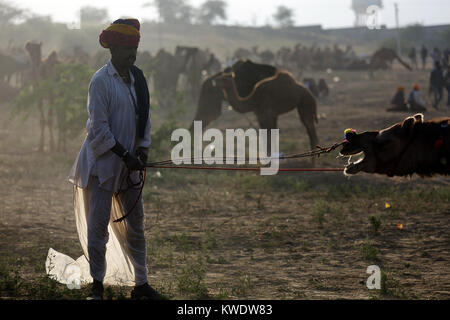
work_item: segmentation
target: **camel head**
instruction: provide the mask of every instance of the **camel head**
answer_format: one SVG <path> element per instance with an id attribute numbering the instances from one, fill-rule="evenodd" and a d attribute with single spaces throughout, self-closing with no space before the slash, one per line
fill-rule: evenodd
<path id="1" fill-rule="evenodd" d="M 195 47 L 180 46 L 176 46 L 175 52 L 174 56 L 177 62 L 178 68 L 180 73 L 185 73 L 189 70 L 188 65 L 193 59 L 194 61 L 196 56 L 199 52 L 199 48 Z"/>
<path id="2" fill-rule="evenodd" d="M 361 171 L 368 172 L 374 172 L 376 166 L 375 159 L 373 156 L 374 149 L 373 144 L 378 134 L 377 130 L 372 132 L 364 132 L 360 134 L 352 133 L 354 134 L 346 134 L 346 138 L 347 142 L 343 146 L 342 150 L 340 151 L 340 155 L 345 156 L 349 156 L 348 164 L 345 168 L 344 173 L 347 175 L 351 174 L 355 174 Z M 358 160 L 352 163 L 352 158 L 357 156 L 363 156 Z"/>
<path id="3" fill-rule="evenodd" d="M 204 80 L 202 85 L 198 101 L 198 106 L 194 121 L 201 121 L 204 128 L 210 123 L 215 120 L 221 115 L 222 101 L 224 100 L 224 96 L 223 92 L 216 84 L 215 80 L 222 75 L 222 71 Z M 189 130 L 192 131 L 193 127 L 193 122 Z"/>
<path id="4" fill-rule="evenodd" d="M 405 169 L 399 165 L 412 138 L 414 126 L 418 123 L 423 123 L 423 114 L 418 114 L 407 118 L 401 122 L 380 131 L 370 131 L 357 134 L 355 131 L 351 132 L 346 131 L 346 140 L 340 152 L 340 156 L 349 156 L 348 164 L 343 172 L 347 175 L 352 175 L 361 172 L 385 174 L 389 176 L 410 174 Z M 359 160 L 353 162 L 351 158 L 356 156 L 360 157 Z"/>
<path id="5" fill-rule="evenodd" d="M 38 66 L 41 62 L 41 50 L 42 42 L 38 43 L 32 42 L 27 42 L 25 46 L 25 49 L 28 53 L 30 58 L 33 65 Z"/>
<path id="6" fill-rule="evenodd" d="M 49 55 L 46 60 L 43 61 L 40 67 L 41 76 L 48 77 L 51 75 L 54 70 L 54 67 L 60 62 L 57 55 L 56 51 L 53 50 Z"/>
<path id="7" fill-rule="evenodd" d="M 59 62 L 58 56 L 56 51 L 54 50 L 48 55 L 50 56 L 48 56 L 46 61 L 52 65 L 58 64 Z"/>
<path id="8" fill-rule="evenodd" d="M 231 89 L 233 85 L 233 80 L 235 77 L 235 73 L 229 69 L 227 68 L 219 75 L 213 79 L 212 85 L 216 88 L 217 88 L 221 90 L 227 89 Z"/>
<path id="9" fill-rule="evenodd" d="M 41 50 L 42 42 L 37 43 L 29 41 L 29 42 L 26 43 L 25 48 L 28 52 L 32 53 L 36 53 L 40 54 Z"/>

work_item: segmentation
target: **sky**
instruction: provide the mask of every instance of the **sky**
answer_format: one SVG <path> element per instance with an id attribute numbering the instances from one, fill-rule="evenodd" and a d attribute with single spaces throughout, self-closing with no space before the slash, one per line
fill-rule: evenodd
<path id="1" fill-rule="evenodd" d="M 354 14 L 351 8 L 351 0 L 225 0 L 228 4 L 227 10 L 228 18 L 227 24 L 236 24 L 248 26 L 274 25 L 272 16 L 279 5 L 283 5 L 294 10 L 294 20 L 296 26 L 321 24 L 325 28 L 333 28 L 352 27 L 354 20 Z M 28 9 L 37 14 L 51 16 L 54 22 L 61 22 L 74 23 L 78 18 L 77 12 L 81 6 L 91 6 L 108 9 L 109 17 L 114 20 L 120 17 L 135 17 L 141 20 L 156 20 L 157 15 L 155 10 L 151 7 L 141 7 L 152 0 L 133 1 L 113 0 L 78 0 L 74 1 L 48 0 L 7 0 L 5 1 L 23 9 Z M 418 23 L 429 25 L 450 24 L 450 0 L 383 0 L 383 8 L 379 13 L 379 23 L 384 24 L 389 28 L 395 27 L 395 14 L 394 3 L 398 3 L 400 27 Z M 187 0 L 188 3 L 195 7 L 200 6 L 205 0 Z"/>

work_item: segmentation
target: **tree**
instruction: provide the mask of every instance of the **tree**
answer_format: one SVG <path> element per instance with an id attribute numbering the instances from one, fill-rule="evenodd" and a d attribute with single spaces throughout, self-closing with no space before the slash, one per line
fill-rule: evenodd
<path id="1" fill-rule="evenodd" d="M 14 21 L 15 19 L 22 18 L 24 13 L 24 10 L 17 8 L 14 7 L 3 1 L 0 1 L 0 25 L 5 25 L 10 23 Z"/>
<path id="2" fill-rule="evenodd" d="M 227 18 L 226 10 L 227 4 L 224 0 L 206 0 L 201 6 L 199 10 L 199 15 L 198 19 L 201 24 L 211 25 L 218 20 L 226 20 Z"/>
<path id="3" fill-rule="evenodd" d="M 293 10 L 284 6 L 278 6 L 277 10 L 273 17 L 279 26 L 283 28 L 293 26 L 294 23 L 293 18 L 294 13 Z"/>
<path id="4" fill-rule="evenodd" d="M 191 24 L 192 22 L 192 20 L 195 15 L 195 8 L 187 4 L 182 4 L 179 9 L 179 13 L 178 13 L 176 22 L 174 23 Z"/>
<path id="5" fill-rule="evenodd" d="M 194 8 L 187 3 L 186 0 L 155 0 L 151 3 L 146 3 L 142 6 L 145 7 L 152 5 L 155 6 L 158 12 L 160 17 L 164 23 L 183 24 L 190 24 L 194 15 Z"/>
<path id="6" fill-rule="evenodd" d="M 85 27 L 90 25 L 94 25 L 103 24 L 108 20 L 108 10 L 105 8 L 98 8 L 90 6 L 85 6 L 80 8 L 80 21 L 81 27 Z"/>

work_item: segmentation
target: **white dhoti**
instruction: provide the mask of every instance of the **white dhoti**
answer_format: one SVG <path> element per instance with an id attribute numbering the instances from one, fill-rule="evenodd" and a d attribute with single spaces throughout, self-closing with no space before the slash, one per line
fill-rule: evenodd
<path id="1" fill-rule="evenodd" d="M 133 188 L 117 195 L 110 191 L 100 188 L 98 178 L 91 175 L 87 188 L 82 189 L 74 185 L 74 204 L 78 234 L 81 246 L 90 266 L 90 273 L 91 277 L 106 284 L 125 285 L 140 285 L 147 282 L 146 254 L 146 244 L 144 234 L 144 219 L 142 197 L 138 200 L 137 205 L 125 220 L 117 223 L 112 221 L 123 216 L 128 210 L 134 206 L 139 195 L 139 189 Z"/>

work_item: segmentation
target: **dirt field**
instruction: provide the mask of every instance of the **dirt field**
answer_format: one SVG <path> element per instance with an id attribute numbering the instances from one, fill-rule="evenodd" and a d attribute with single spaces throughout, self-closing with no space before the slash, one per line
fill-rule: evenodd
<path id="1" fill-rule="evenodd" d="M 410 178 L 390 178 L 374 175 L 360 174 L 349 179 L 341 173 L 283 173 L 269 177 L 250 172 L 244 173 L 205 172 L 163 169 L 158 172 L 150 170 L 144 192 L 148 246 L 149 280 L 152 285 L 172 299 L 450 299 L 450 180 L 447 176 L 430 179 Z M 82 299 L 87 289 L 69 291 L 65 286 L 46 279 L 44 263 L 50 247 L 77 259 L 81 254 L 76 231 L 72 202 L 72 188 L 66 178 L 81 145 L 83 136 L 72 141 L 66 154 L 35 153 L 39 134 L 37 119 L 31 118 L 25 122 L 10 120 L 7 105 L 0 105 L 0 297 L 18 299 Z M 303 75 L 324 78 L 332 85 L 330 97 L 319 101 L 319 122 L 317 129 L 321 145 L 326 146 L 342 140 L 344 130 L 349 127 L 362 131 L 383 128 L 406 117 L 407 113 L 389 113 L 385 110 L 398 85 L 404 85 L 408 94 L 413 81 L 418 81 L 425 93 L 428 73 L 398 70 L 394 73 L 379 71 L 371 81 L 365 72 L 339 72 Z M 294 111 L 279 118 L 281 151 L 288 153 L 306 151 L 310 148 L 305 129 L 300 123 L 298 114 Z M 251 122 L 256 123 L 254 115 L 248 114 L 248 120 L 233 111 L 224 111 L 223 115 L 211 125 L 218 128 L 248 128 Z M 366 268 L 374 263 L 383 270 L 382 290 L 368 290 Z M 343 167 L 344 159 L 336 159 L 337 150 L 317 160 L 318 167 Z M 130 288 L 108 288 L 108 298 L 128 298 Z M 450 114 L 443 101 L 438 112 L 429 107 L 424 119 Z M 310 166 L 307 160 L 283 165 L 301 167 Z M 157 115 L 154 120 L 155 129 L 163 119 Z M 156 160 L 168 159 L 170 154 L 161 154 Z M 192 119 L 193 109 L 187 112 L 185 119 Z M 403 230 L 397 229 L 397 224 L 403 224 Z"/>

